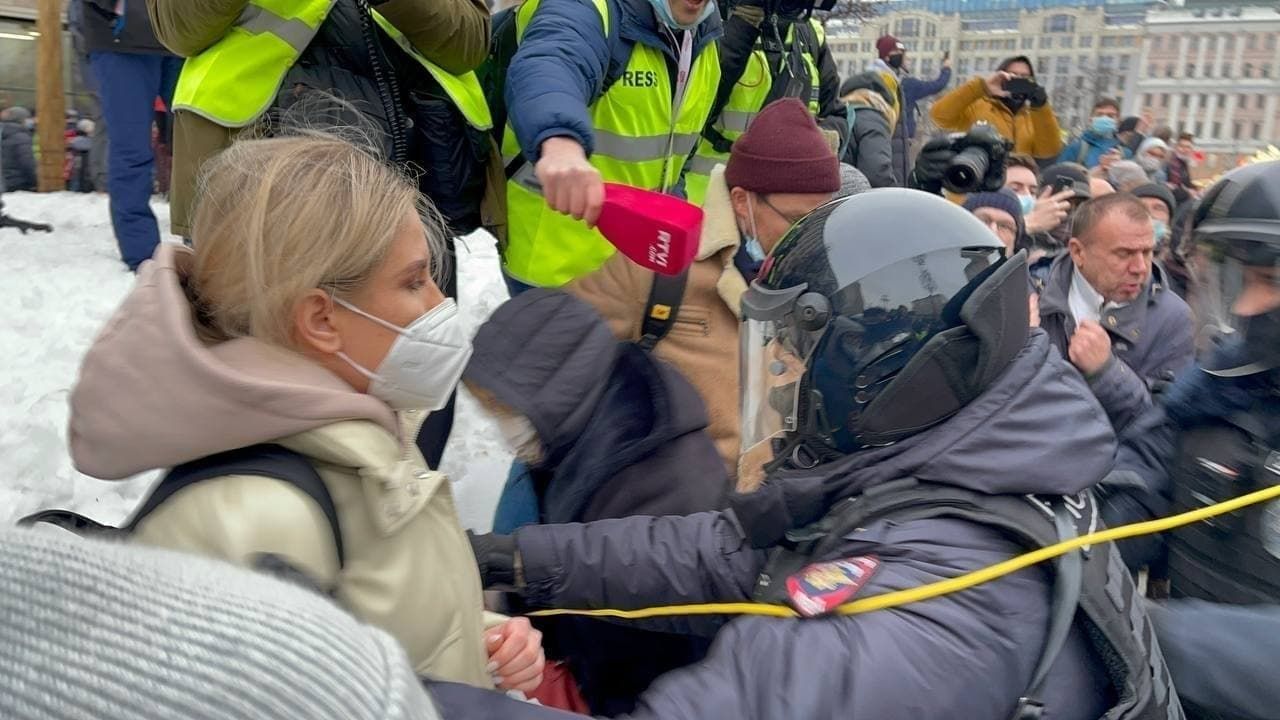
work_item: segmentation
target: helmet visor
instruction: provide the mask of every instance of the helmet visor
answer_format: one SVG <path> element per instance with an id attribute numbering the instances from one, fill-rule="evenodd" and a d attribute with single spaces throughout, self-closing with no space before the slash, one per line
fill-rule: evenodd
<path id="1" fill-rule="evenodd" d="M 1280 253 L 1271 243 L 1231 241 L 1212 239 L 1199 242 L 1191 259 L 1200 286 L 1197 296 L 1197 347 L 1203 352 L 1211 352 L 1217 345 L 1242 336 L 1252 319 L 1277 311 L 1280 307 Z"/>

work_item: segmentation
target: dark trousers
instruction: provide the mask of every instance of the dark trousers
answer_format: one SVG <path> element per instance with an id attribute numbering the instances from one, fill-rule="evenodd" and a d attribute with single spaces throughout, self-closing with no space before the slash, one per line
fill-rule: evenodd
<path id="1" fill-rule="evenodd" d="M 155 98 L 160 97 L 167 107 L 171 102 L 183 60 L 169 55 L 106 52 L 93 52 L 89 57 L 99 90 L 102 109 L 109 135 L 108 164 L 108 189 L 113 230 L 125 265 L 134 270 L 144 261 L 151 258 L 160 240 L 157 222 L 149 204 L 153 189 L 155 161 L 152 144 Z"/>

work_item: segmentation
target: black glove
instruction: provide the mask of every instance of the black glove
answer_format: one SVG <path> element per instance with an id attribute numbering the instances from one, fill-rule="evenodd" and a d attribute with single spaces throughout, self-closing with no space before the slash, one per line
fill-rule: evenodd
<path id="1" fill-rule="evenodd" d="M 1043 86 L 1037 85 L 1034 91 L 1028 98 L 1028 102 L 1032 108 L 1039 108 L 1044 106 L 1048 101 L 1047 94 Z"/>
<path id="2" fill-rule="evenodd" d="M 748 541 L 756 548 L 768 548 L 777 545 L 789 530 L 806 526 L 822 518 L 827 508 L 826 493 L 821 476 L 772 478 L 754 492 L 746 494 L 732 493 L 729 502 L 729 508 L 737 519 Z"/>
<path id="3" fill-rule="evenodd" d="M 515 561 L 516 545 L 514 536 L 494 534 L 476 534 L 466 531 L 475 556 L 483 587 L 511 587 L 516 584 L 515 569 Z"/>
<path id="4" fill-rule="evenodd" d="M 908 187 L 936 194 L 941 194 L 943 179 L 946 170 L 957 154 L 952 148 L 951 137 L 943 135 L 931 139 L 923 146 L 908 180 Z"/>

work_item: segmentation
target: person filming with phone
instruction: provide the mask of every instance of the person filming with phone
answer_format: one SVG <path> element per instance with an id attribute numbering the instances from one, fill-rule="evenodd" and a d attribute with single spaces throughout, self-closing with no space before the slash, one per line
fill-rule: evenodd
<path id="1" fill-rule="evenodd" d="M 1061 131 L 1044 88 L 1036 82 L 1031 61 L 1025 56 L 1014 56 L 1003 61 L 996 72 L 988 77 L 975 77 L 946 94 L 934 103 L 931 114 L 936 123 L 945 130 L 965 132 L 980 122 L 986 122 L 1014 144 L 1014 151 L 1032 156 L 1038 160 L 1056 158 L 1063 149 Z"/>

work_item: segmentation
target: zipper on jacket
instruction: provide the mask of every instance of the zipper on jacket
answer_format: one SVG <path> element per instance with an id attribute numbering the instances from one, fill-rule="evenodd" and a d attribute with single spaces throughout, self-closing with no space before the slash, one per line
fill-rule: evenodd
<path id="1" fill-rule="evenodd" d="M 400 89 L 394 71 L 388 71 L 383 65 L 377 32 L 373 27 L 372 10 L 367 0 L 355 0 L 360 19 L 362 35 L 365 43 L 370 64 L 387 119 L 391 142 L 391 155 L 390 159 L 393 163 L 402 164 L 407 161 L 407 142 L 405 138 L 403 124 L 399 118 L 401 97 Z"/>
<path id="2" fill-rule="evenodd" d="M 660 190 L 665 193 L 672 189 L 679 179 L 668 182 L 668 177 L 674 146 L 674 139 L 679 114 L 684 102 L 692 72 L 693 36 L 694 30 L 684 30 L 682 40 L 677 40 L 674 31 L 664 25 L 663 27 L 677 52 L 677 77 L 672 99 L 672 109 L 665 152 L 660 179 Z"/>

